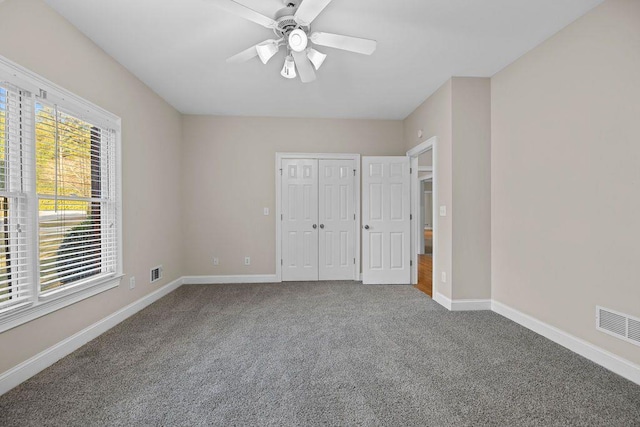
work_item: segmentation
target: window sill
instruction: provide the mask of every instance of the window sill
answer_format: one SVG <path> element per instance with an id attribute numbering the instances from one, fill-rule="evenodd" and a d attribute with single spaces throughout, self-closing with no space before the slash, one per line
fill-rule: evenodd
<path id="1" fill-rule="evenodd" d="M 89 284 L 75 289 L 67 289 L 58 293 L 53 292 L 48 295 L 41 297 L 36 305 L 32 305 L 18 309 L 7 313 L 0 318 L 0 333 L 4 332 L 11 329 L 63 308 L 98 294 L 117 287 L 122 279 L 123 275 L 117 275 L 96 283 Z"/>

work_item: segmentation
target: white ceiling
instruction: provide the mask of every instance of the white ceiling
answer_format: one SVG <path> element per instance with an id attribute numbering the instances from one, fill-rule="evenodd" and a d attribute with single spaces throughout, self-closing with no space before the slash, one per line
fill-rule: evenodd
<path id="1" fill-rule="evenodd" d="M 247 63 L 236 65 L 226 64 L 225 59 L 274 35 L 272 31 L 221 10 L 206 0 L 44 0 L 102 48 L 181 112 L 187 114 L 300 117 L 403 119 L 409 114 L 451 76 L 489 77 L 603 1 L 601 0 L 334 0 L 314 22 L 313 30 L 376 39 L 379 47 L 372 57 L 327 48 L 317 49 L 329 55 L 315 82 L 308 84 L 282 78 L 279 73 L 285 57 L 282 51 L 265 66 L 256 58 Z M 266 15 L 273 16 L 283 5 L 282 0 L 237 0 Z"/>

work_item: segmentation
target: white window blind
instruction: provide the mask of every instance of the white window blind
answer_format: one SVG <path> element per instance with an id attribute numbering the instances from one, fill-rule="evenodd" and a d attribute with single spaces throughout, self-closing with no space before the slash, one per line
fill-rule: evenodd
<path id="1" fill-rule="evenodd" d="M 17 65 L 0 56 L 0 332 L 116 286 L 122 276 L 121 242 L 120 140 L 120 122 L 119 118 Z"/>
<path id="2" fill-rule="evenodd" d="M 38 218 L 39 242 L 40 290 L 44 294 L 115 274 L 117 270 L 117 234 L 115 194 L 115 135 L 113 131 L 95 125 L 66 110 L 42 100 L 35 102 L 36 132 L 36 176 L 39 213 Z"/>
<path id="3" fill-rule="evenodd" d="M 30 304 L 32 300 L 32 288 L 30 278 L 29 257 L 30 241 L 32 237 L 30 230 L 31 223 L 28 204 L 28 192 L 33 173 L 31 165 L 33 130 L 32 99 L 31 94 L 14 86 L 5 83 L 0 85 L 0 314 Z"/>

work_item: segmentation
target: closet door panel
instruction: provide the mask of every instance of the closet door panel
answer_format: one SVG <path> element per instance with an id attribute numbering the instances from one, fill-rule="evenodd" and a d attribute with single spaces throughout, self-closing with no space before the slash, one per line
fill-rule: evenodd
<path id="1" fill-rule="evenodd" d="M 354 191 L 355 179 L 354 172 L 355 168 L 353 160 L 319 160 L 319 280 L 352 280 L 354 276 L 355 260 L 355 208 Z"/>
<path id="2" fill-rule="evenodd" d="M 284 159 L 282 163 L 282 179 L 281 183 L 282 205 L 282 281 L 318 281 L 318 231 L 318 161 L 314 159 Z"/>

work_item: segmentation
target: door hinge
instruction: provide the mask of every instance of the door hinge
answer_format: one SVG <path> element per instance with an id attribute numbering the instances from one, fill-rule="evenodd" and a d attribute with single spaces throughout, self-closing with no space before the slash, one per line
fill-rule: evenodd
<path id="1" fill-rule="evenodd" d="M 283 265 L 283 259 L 281 259 L 281 265 Z"/>
<path id="2" fill-rule="evenodd" d="M 410 174 L 412 174 L 412 168 L 410 168 Z"/>
<path id="3" fill-rule="evenodd" d="M 353 260 L 355 266 L 356 262 L 356 259 L 355 258 Z"/>
<path id="4" fill-rule="evenodd" d="M 283 168 L 279 169 L 281 177 L 283 174 L 283 169 L 281 169 Z"/>
<path id="5" fill-rule="evenodd" d="M 412 214 L 410 214 L 410 220 L 414 219 L 412 218 Z"/>
<path id="6" fill-rule="evenodd" d="M 354 214 L 354 222 L 356 219 L 356 214 Z"/>
<path id="7" fill-rule="evenodd" d="M 354 177 L 356 176 L 356 169 L 353 169 Z"/>
<path id="8" fill-rule="evenodd" d="M 411 259 L 410 261 L 410 266 L 414 265 L 413 264 L 413 262 Z"/>
<path id="9" fill-rule="evenodd" d="M 281 214 L 281 221 L 283 221 L 283 214 Z"/>

